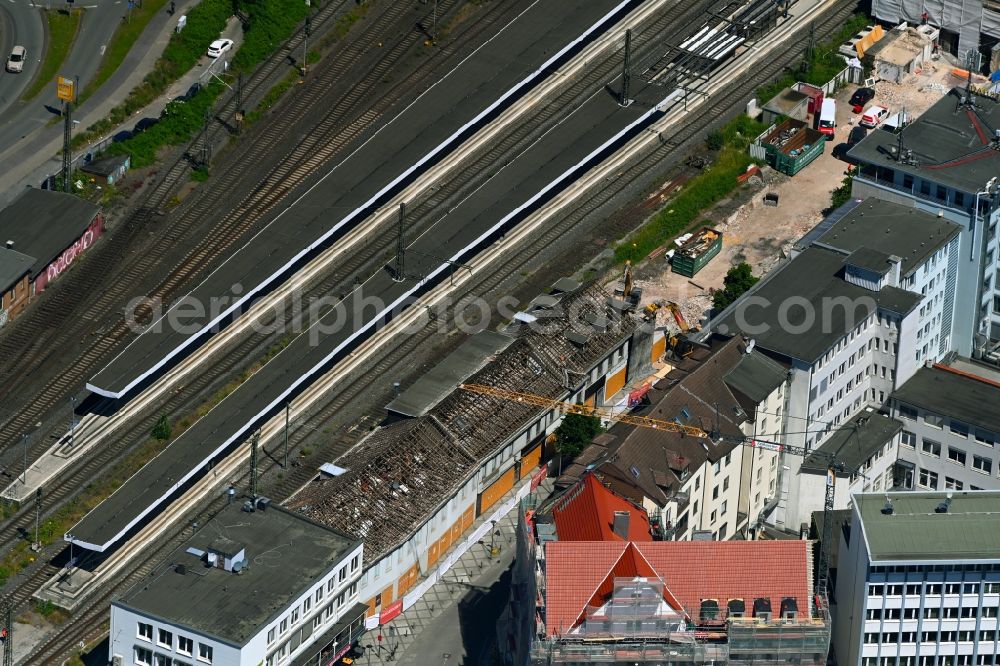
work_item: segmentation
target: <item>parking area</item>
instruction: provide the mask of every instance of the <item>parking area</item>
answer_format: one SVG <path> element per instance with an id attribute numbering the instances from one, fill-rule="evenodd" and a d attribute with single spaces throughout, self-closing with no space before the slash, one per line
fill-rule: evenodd
<path id="1" fill-rule="evenodd" d="M 711 289 L 722 289 L 724 276 L 729 268 L 744 261 L 752 266 L 754 275 L 760 276 L 769 271 L 783 258 L 798 239 L 822 219 L 824 209 L 830 205 L 832 191 L 841 185 L 850 168 L 849 164 L 841 158 L 846 151 L 849 136 L 859 123 L 862 114 L 855 114 L 848 102 L 859 85 L 848 85 L 837 91 L 837 126 L 833 140 L 828 141 L 823 154 L 792 178 L 768 168 L 762 169 L 761 176 L 751 178 L 748 184 L 701 216 L 701 220 L 723 232 L 723 250 L 692 279 L 673 273 L 663 255 L 644 261 L 636 270 L 637 285 L 643 289 L 642 302 L 669 301 L 677 303 L 688 322 L 694 324 L 704 319 L 711 307 Z M 917 73 L 909 75 L 902 83 L 879 81 L 874 82 L 875 97 L 865 107 L 877 104 L 887 108 L 890 116 L 904 108 L 911 118 L 918 116 L 955 85 L 965 84 L 952 74 L 953 66 L 942 60 L 927 62 Z M 778 206 L 765 205 L 764 194 L 777 195 Z M 674 325 L 670 315 L 661 310 L 660 324 Z"/>

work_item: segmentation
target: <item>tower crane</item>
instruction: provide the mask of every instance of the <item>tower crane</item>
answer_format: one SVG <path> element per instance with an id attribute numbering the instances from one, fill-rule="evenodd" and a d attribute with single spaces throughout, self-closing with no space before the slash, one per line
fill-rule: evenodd
<path id="1" fill-rule="evenodd" d="M 811 455 L 822 459 L 828 464 L 825 491 L 821 546 L 817 574 L 817 587 L 821 598 L 826 600 L 832 533 L 832 514 L 834 502 L 836 474 L 851 471 L 832 454 L 756 438 L 725 435 L 719 432 L 710 432 L 698 427 L 681 424 L 677 422 L 626 413 L 617 413 L 608 408 L 567 402 L 525 392 L 520 392 L 493 386 L 462 383 L 459 388 L 470 392 L 560 412 L 564 414 L 579 414 L 650 429 L 672 432 L 715 441 L 723 441 L 778 453 L 787 453 L 805 458 Z"/>

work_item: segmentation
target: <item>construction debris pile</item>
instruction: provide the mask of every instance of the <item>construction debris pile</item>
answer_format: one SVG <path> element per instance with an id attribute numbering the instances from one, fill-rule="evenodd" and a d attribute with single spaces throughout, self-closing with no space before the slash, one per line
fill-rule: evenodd
<path id="1" fill-rule="evenodd" d="M 543 408 L 516 404 L 458 389 L 443 399 L 425 415 L 378 428 L 335 463 L 347 471 L 339 476 L 315 481 L 290 501 L 288 506 L 321 523 L 346 531 L 365 541 L 366 560 L 374 562 L 403 543 L 503 445 L 542 415 Z M 575 291 L 536 298 L 529 310 L 519 314 L 505 332 L 517 339 L 467 381 L 560 399 L 578 385 L 585 373 L 632 334 L 637 321 L 616 307 L 613 299 L 597 285 L 579 286 Z"/>

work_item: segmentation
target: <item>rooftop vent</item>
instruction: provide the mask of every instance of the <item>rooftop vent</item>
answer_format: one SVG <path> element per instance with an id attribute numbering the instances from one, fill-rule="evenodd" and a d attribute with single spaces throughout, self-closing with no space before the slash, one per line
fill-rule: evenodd
<path id="1" fill-rule="evenodd" d="M 209 545 L 206 560 L 209 566 L 223 569 L 227 571 L 239 573 L 243 570 L 246 562 L 246 555 L 244 546 L 228 538 L 220 536 Z"/>
<path id="2" fill-rule="evenodd" d="M 941 514 L 948 513 L 951 501 L 951 497 L 950 496 L 938 504 L 935 509 L 935 513 Z"/>
<path id="3" fill-rule="evenodd" d="M 881 511 L 882 515 L 893 515 L 894 511 L 894 507 L 891 499 L 887 499 Z"/>
<path id="4" fill-rule="evenodd" d="M 14 241 L 12 240 L 7 240 L 5 244 L 7 249 L 12 249 L 14 246 Z"/>

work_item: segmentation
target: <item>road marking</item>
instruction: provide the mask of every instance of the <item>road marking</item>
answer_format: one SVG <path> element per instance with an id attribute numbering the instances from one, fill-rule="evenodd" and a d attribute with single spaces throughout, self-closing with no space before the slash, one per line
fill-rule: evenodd
<path id="1" fill-rule="evenodd" d="M 103 56 L 105 52 L 106 48 L 106 45 L 102 45 L 100 48 L 100 52 L 101 56 Z"/>

